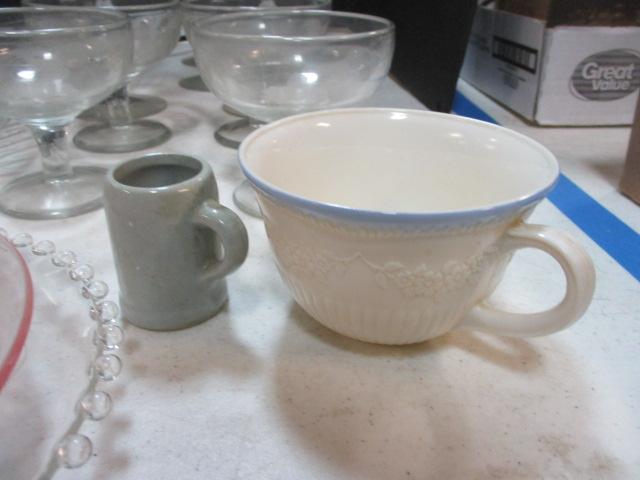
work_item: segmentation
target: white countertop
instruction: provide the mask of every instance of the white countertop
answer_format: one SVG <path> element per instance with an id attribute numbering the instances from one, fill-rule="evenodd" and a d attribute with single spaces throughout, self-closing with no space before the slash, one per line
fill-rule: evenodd
<path id="1" fill-rule="evenodd" d="M 94 442 L 94 457 L 79 470 L 59 471 L 59 479 L 411 479 L 627 479 L 640 478 L 640 377 L 637 366 L 640 353 L 639 283 L 547 200 L 538 207 L 531 220 L 564 229 L 575 235 L 593 256 L 599 278 L 594 302 L 582 320 L 563 332 L 536 339 L 511 339 L 469 332 L 452 333 L 419 345 L 399 347 L 372 346 L 334 334 L 311 319 L 292 300 L 275 269 L 261 221 L 240 213 L 250 234 L 250 253 L 243 267 L 228 278 L 230 301 L 226 310 L 204 324 L 179 332 L 155 333 L 128 326 L 122 375 L 106 388 L 114 398 L 114 411 L 100 423 L 86 422 L 80 430 Z M 213 128 L 230 118 L 212 94 L 182 90 L 177 81 L 197 72 L 179 61 L 186 56 L 184 44 L 172 56 L 143 75 L 133 92 L 158 94 L 170 102 L 167 110 L 156 116 L 175 133 L 166 145 L 149 150 L 190 154 L 209 161 L 217 177 L 222 202 L 237 211 L 231 200 L 232 189 L 242 178 L 235 152 L 214 143 Z M 557 154 L 566 175 L 633 228 L 640 230 L 640 209 L 616 191 L 630 130 L 624 128 L 574 129 L 529 127 L 464 84 L 459 88 L 503 124 L 534 137 Z M 43 457 L 56 439 L 57 427 L 73 418 L 72 404 L 51 421 L 48 396 L 53 390 L 38 383 L 59 361 L 52 353 L 40 364 L 23 359 L 0 399 L 0 479 L 27 479 L 39 470 L 32 458 Z M 114 288 L 117 284 L 102 210 L 67 220 L 31 222 L 0 216 L 0 226 L 11 232 L 28 231 L 38 239 L 52 239 L 62 248 L 72 249 Z M 564 281 L 558 267 L 541 253 L 525 251 L 517 255 L 497 295 L 505 302 L 526 309 L 541 308 L 560 298 Z M 28 439 L 19 422 L 9 423 L 1 408 L 26 375 L 40 394 L 28 419 L 50 424 L 48 438 Z M 38 288 L 33 329 L 74 307 L 58 300 L 72 285 L 50 282 Z M 421 108 L 419 102 L 388 80 L 368 105 Z M 74 158 L 105 166 L 144 154 L 98 155 L 75 150 Z M 25 356 L 47 349 L 47 338 L 36 334 L 28 339 Z M 53 384 L 67 382 L 63 373 Z"/>

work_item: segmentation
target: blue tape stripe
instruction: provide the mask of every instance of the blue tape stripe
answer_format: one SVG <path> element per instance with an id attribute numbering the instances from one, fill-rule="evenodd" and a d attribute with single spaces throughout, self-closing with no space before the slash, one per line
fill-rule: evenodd
<path id="1" fill-rule="evenodd" d="M 452 107 L 453 112 L 459 115 L 495 124 L 499 124 L 496 120 L 473 103 L 459 91 L 456 91 Z"/>
<path id="2" fill-rule="evenodd" d="M 640 235 L 581 189 L 562 173 L 558 183 L 548 198 L 554 205 L 636 279 L 640 282 Z M 452 109 L 456 114 L 497 124 L 496 120 L 473 103 L 460 92 L 456 92 Z"/>

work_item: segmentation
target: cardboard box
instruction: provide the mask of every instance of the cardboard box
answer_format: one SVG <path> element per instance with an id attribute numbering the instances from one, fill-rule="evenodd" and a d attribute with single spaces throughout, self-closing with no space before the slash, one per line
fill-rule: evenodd
<path id="1" fill-rule="evenodd" d="M 499 102 L 528 119 L 542 125 L 624 125 L 632 122 L 640 84 L 640 26 L 591 26 L 557 25 L 549 28 L 546 20 L 478 6 L 460 76 Z"/>
<path id="2" fill-rule="evenodd" d="M 626 161 L 620 185 L 621 192 L 628 196 L 637 203 L 640 204 L 640 100 L 636 108 L 635 118 L 632 129 L 629 144 Z"/>
<path id="3" fill-rule="evenodd" d="M 636 0 L 496 0 L 497 9 L 513 13 L 545 20 L 548 28 L 560 25 L 621 26 L 637 26 L 640 19 L 640 3 Z"/>

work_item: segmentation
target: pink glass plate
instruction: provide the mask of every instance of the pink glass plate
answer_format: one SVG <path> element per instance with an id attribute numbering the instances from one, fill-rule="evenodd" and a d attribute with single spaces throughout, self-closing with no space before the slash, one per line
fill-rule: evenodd
<path id="1" fill-rule="evenodd" d="M 7 241 L 4 237 L 0 236 L 0 392 L 7 381 L 18 359 L 25 342 L 30 325 L 33 311 L 33 289 L 31 276 L 24 260 L 12 244 Z"/>

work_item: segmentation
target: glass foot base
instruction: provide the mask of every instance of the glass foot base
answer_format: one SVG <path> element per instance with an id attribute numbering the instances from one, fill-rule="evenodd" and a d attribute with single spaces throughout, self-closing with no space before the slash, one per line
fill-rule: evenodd
<path id="1" fill-rule="evenodd" d="M 81 130 L 74 138 L 74 143 L 79 149 L 100 153 L 126 153 L 141 150 L 162 144 L 171 137 L 171 132 L 168 127 L 158 122 L 146 120 L 138 120 L 131 124 L 116 127 L 108 125 L 92 125 Z"/>
<path id="2" fill-rule="evenodd" d="M 256 218 L 262 218 L 262 216 L 255 192 L 248 181 L 244 180 L 238 187 L 236 187 L 233 193 L 233 199 L 235 204 L 244 212 Z"/>
<path id="3" fill-rule="evenodd" d="M 216 130 L 214 136 L 217 141 L 222 145 L 231 148 L 237 149 L 245 138 L 263 125 L 259 123 L 252 122 L 246 117 L 231 122 L 225 123 Z"/>
<path id="4" fill-rule="evenodd" d="M 162 97 L 142 95 L 129 96 L 131 116 L 135 119 L 155 115 L 165 110 L 168 104 Z M 108 122 L 108 111 L 106 105 L 101 103 L 83 112 L 77 117 L 84 120 Z"/>
<path id="5" fill-rule="evenodd" d="M 195 58 L 193 57 L 188 57 L 184 59 L 181 62 L 183 65 L 192 67 L 196 67 Z"/>
<path id="6" fill-rule="evenodd" d="M 65 178 L 52 180 L 46 179 L 42 172 L 27 175 L 19 178 L 5 185 L 0 191 L 0 211 L 10 216 L 32 220 L 66 218 L 82 214 L 100 208 L 102 204 L 102 192 L 106 170 L 101 168 L 93 167 L 74 167 L 72 176 Z"/>
<path id="7" fill-rule="evenodd" d="M 199 75 L 184 78 L 179 81 L 179 86 L 187 90 L 194 91 L 205 92 L 209 92 L 208 88 L 202 79 Z"/>

